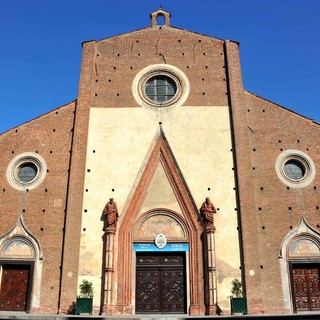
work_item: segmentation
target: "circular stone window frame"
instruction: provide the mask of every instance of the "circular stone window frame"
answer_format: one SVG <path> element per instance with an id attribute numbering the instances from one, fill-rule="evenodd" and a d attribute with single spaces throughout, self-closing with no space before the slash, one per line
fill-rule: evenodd
<path id="1" fill-rule="evenodd" d="M 45 161 L 43 157 L 36 153 L 30 152 L 26 152 L 16 156 L 14 159 L 12 159 L 7 169 L 7 180 L 12 187 L 20 191 L 28 189 L 29 190 L 33 189 L 37 187 L 42 183 L 46 176 L 47 170 L 47 166 Z M 19 179 L 18 174 L 19 169 L 22 165 L 27 163 L 31 163 L 36 166 L 37 170 L 36 176 L 30 182 L 25 182 Z"/>
<path id="2" fill-rule="evenodd" d="M 187 99 L 189 95 L 190 91 L 190 84 L 188 79 L 184 72 L 172 65 L 166 64 L 154 64 L 156 65 L 151 65 L 141 70 L 135 77 L 132 84 L 132 89 L 133 95 L 137 103 L 142 106 L 150 108 L 150 107 L 158 110 L 163 108 L 167 108 L 171 106 L 181 106 Z M 177 90 L 173 98 L 170 99 L 170 100 L 159 103 L 151 99 L 146 95 L 145 90 L 146 84 L 151 78 L 157 76 L 163 76 L 167 77 L 171 79 L 175 82 Z"/>
<path id="3" fill-rule="evenodd" d="M 299 150 L 290 149 L 283 152 L 277 158 L 275 166 L 276 172 L 280 180 L 285 184 L 290 187 L 297 188 L 302 188 L 307 186 L 314 180 L 316 173 L 315 165 L 310 157 L 305 153 Z M 294 161 L 299 162 L 299 164 L 303 166 L 305 171 L 304 176 L 300 179 L 296 180 L 291 178 L 286 174 L 284 168 L 285 164 L 290 161 Z"/>

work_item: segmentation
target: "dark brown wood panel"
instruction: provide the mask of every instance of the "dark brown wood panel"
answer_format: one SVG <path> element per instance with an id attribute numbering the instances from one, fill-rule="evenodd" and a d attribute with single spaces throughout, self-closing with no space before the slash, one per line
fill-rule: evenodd
<path id="1" fill-rule="evenodd" d="M 319 275 L 319 266 L 305 264 L 303 265 L 297 265 L 293 267 L 293 285 L 294 289 L 295 303 L 297 311 L 316 311 L 320 310 L 320 298 Z"/>
<path id="2" fill-rule="evenodd" d="M 151 269 L 137 269 L 136 292 L 137 292 L 136 301 L 136 312 L 138 313 L 153 312 L 157 313 L 161 312 L 160 305 L 161 300 L 160 293 L 160 279 L 161 275 L 159 270 Z"/>
<path id="3" fill-rule="evenodd" d="M 2 274 L 0 296 L 0 310 L 7 311 L 26 311 L 27 301 L 27 297 L 29 281 L 30 273 L 30 266 L 26 265 L 2 265 Z"/>
<path id="4" fill-rule="evenodd" d="M 162 273 L 162 313 L 184 313 L 185 309 L 185 275 L 183 269 L 180 268 L 175 270 L 164 270 Z"/>
<path id="5" fill-rule="evenodd" d="M 185 263 L 184 253 L 173 254 L 167 253 L 155 254 L 137 253 L 136 286 L 136 313 L 186 313 Z"/>

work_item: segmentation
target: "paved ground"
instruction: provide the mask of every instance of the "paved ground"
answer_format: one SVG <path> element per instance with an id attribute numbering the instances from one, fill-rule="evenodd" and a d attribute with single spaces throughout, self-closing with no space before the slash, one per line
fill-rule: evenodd
<path id="1" fill-rule="evenodd" d="M 151 315 L 143 316 L 145 315 L 121 316 L 91 316 L 83 315 L 79 316 L 73 315 L 47 315 L 33 314 L 6 312 L 0 312 L 0 319 L 10 319 L 33 320 L 75 320 L 77 319 L 82 320 L 86 319 L 95 320 L 113 320 L 117 319 L 146 320 L 181 320 L 185 319 L 187 320 L 194 319 L 198 320 L 203 319 L 236 320 L 240 319 L 243 320 L 269 320 L 286 320 L 290 319 L 295 320 L 320 320 L 320 312 L 304 313 L 285 315 L 243 315 L 221 316 L 208 316 L 204 317 L 202 316 L 196 317 L 185 315 L 178 316 L 176 315 L 172 316 L 168 315 Z"/>

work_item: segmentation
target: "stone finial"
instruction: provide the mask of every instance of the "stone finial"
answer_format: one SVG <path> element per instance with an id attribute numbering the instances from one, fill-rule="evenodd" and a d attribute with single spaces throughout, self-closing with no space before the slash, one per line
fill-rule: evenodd
<path id="1" fill-rule="evenodd" d="M 158 26 L 157 21 L 158 17 L 164 17 L 164 25 L 166 26 L 170 26 L 170 22 L 171 14 L 169 12 L 162 10 L 164 9 L 160 9 L 150 14 L 151 22 L 153 27 L 156 26 Z"/>

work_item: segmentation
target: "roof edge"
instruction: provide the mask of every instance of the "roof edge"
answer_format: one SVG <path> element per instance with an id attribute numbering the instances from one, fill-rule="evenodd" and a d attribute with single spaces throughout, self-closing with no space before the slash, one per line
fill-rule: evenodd
<path id="1" fill-rule="evenodd" d="M 244 90 L 244 92 L 249 94 L 255 97 L 268 102 L 273 104 L 285 110 L 297 115 L 310 121 L 311 121 L 317 125 L 320 125 L 317 121 L 311 118 L 305 117 L 307 116 L 301 115 L 301 114 L 290 109 L 281 105 L 270 100 L 253 93 L 246 90 Z"/>
<path id="2" fill-rule="evenodd" d="M 100 42 L 106 40 L 115 38 L 127 35 L 131 33 L 138 32 L 149 29 L 160 28 L 166 28 L 170 29 L 170 28 L 182 31 L 188 32 L 193 34 L 198 35 L 212 39 L 215 39 L 221 41 L 227 42 L 227 41 L 235 43 L 239 46 L 241 42 L 234 40 L 222 39 L 217 37 L 205 34 L 198 32 L 192 31 L 178 27 L 173 26 L 169 25 L 171 26 L 160 26 L 162 27 L 156 26 L 149 26 L 141 28 L 126 32 L 115 35 L 97 40 L 96 39 L 83 41 L 81 44 L 82 46 L 87 43 L 94 42 Z"/>
<path id="3" fill-rule="evenodd" d="M 5 134 L 9 132 L 10 131 L 25 125 L 32 122 L 49 114 L 55 111 L 65 107 L 73 103 L 76 103 L 77 101 L 77 99 L 74 100 L 69 102 L 63 105 L 49 111 L 34 118 L 20 124 L 5 131 L 1 133 L 0 132 L 0 137 Z"/>

